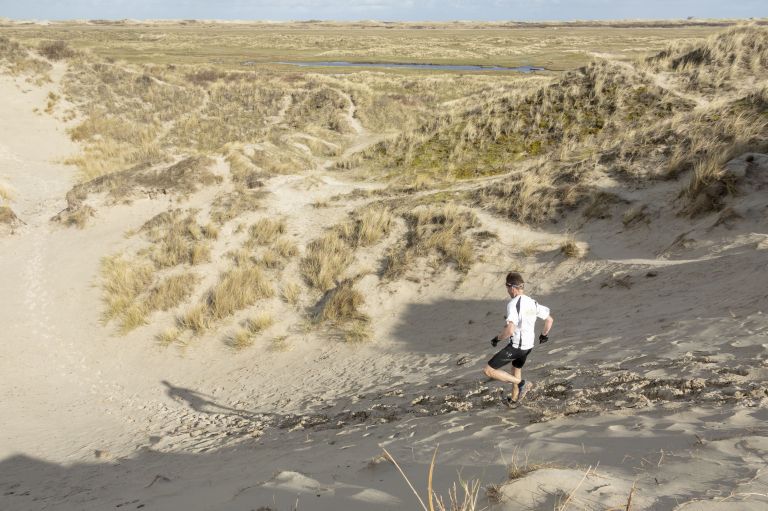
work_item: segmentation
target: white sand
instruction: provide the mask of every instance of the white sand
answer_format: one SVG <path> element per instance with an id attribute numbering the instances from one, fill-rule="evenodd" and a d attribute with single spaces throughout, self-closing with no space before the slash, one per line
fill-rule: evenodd
<path id="1" fill-rule="evenodd" d="M 671 208 L 679 183 L 621 193 L 634 204 L 647 203 L 650 223 L 624 228 L 618 208 L 613 219 L 597 221 L 579 231 L 578 240 L 589 248 L 584 260 L 564 260 L 557 248 L 563 237 L 560 226 L 534 231 L 480 213 L 482 225 L 500 236 L 463 281 L 450 271 L 433 278 L 384 285 L 372 274 L 361 280 L 376 333 L 371 343 L 357 347 L 320 339 L 301 330 L 298 317 L 283 317 L 270 334 L 288 334 L 289 351 L 268 351 L 266 341 L 234 355 L 214 336 L 204 336 L 183 350 L 158 348 L 153 341 L 157 323 L 120 338 L 100 322 L 98 259 L 132 245 L 122 234 L 170 206 L 166 198 L 98 209 L 98 217 L 85 230 L 63 229 L 47 220 L 64 207 L 63 197 L 74 181 L 73 169 L 55 163 L 76 150 L 55 118 L 31 112 L 43 104 L 47 89 L 0 77 L 0 177 L 18 192 L 13 208 L 27 226 L 0 240 L 0 375 L 0 509 L 268 509 L 357 510 L 418 509 L 418 503 L 392 464 L 380 459 L 383 446 L 400 462 L 424 498 L 429 461 L 439 444 L 434 488 L 445 496 L 453 480 L 478 478 L 485 485 L 497 485 L 501 503 L 488 502 L 482 489 L 479 508 L 506 509 L 624 509 L 631 492 L 633 509 L 767 509 L 768 493 L 768 321 L 766 199 L 766 168 L 751 171 L 744 195 L 732 201 L 742 218 L 714 227 L 717 214 L 693 221 L 677 217 Z M 556 320 L 549 344 L 535 348 L 524 375 L 536 384 L 525 405 L 511 411 L 497 404 L 498 384 L 486 382 L 480 371 L 493 351 L 486 339 L 498 331 L 505 304 L 502 276 L 510 268 L 524 271 L 532 296 L 551 307 Z M 302 247 L 323 228 L 344 218 L 350 203 L 317 210 L 310 204 L 360 186 L 332 176 L 322 164 L 312 178 L 288 176 L 270 180 L 269 212 L 287 215 L 289 227 Z M 204 190 L 189 198 L 188 207 L 209 202 L 214 190 Z M 376 264 L 376 256 L 363 252 L 353 272 Z M 215 255 L 233 247 L 224 232 L 213 251 Z M 533 242 L 545 251 L 523 256 L 519 248 Z M 508 482 L 510 465 L 521 477 Z M 355 124 L 356 137 L 370 136 Z"/>

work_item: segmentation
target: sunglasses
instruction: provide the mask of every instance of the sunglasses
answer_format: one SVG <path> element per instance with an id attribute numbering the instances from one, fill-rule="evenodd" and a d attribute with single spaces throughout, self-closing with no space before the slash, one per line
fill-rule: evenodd
<path id="1" fill-rule="evenodd" d="M 506 284 L 504 285 L 508 288 L 512 287 L 513 288 L 521 289 L 525 286 L 522 285 Z"/>

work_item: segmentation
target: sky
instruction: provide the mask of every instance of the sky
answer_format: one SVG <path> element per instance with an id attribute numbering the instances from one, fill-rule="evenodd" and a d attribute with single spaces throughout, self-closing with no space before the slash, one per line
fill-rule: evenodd
<path id="1" fill-rule="evenodd" d="M 453 20 L 494 21 L 521 21 L 607 19 L 676 19 L 689 17 L 704 18 L 735 18 L 768 17 L 768 0 L 480 0 L 214 0 L 0 0 L 0 17 L 19 19 L 59 20 L 66 19 L 236 19 L 284 21 L 291 20 L 310 20 L 448 21 Z"/>

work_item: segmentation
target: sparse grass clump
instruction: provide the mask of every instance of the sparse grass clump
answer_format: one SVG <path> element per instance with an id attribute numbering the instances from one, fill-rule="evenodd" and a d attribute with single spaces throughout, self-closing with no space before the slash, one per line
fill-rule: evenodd
<path id="1" fill-rule="evenodd" d="M 219 320 L 227 317 L 238 311 L 254 304 L 257 300 L 273 296 L 274 290 L 263 270 L 256 265 L 252 264 L 234 268 L 222 274 L 219 281 L 209 293 L 206 301 L 211 318 Z"/>
<path id="2" fill-rule="evenodd" d="M 285 221 L 281 219 L 275 220 L 268 218 L 264 218 L 259 220 L 250 227 L 249 232 L 250 236 L 248 242 L 248 246 L 265 245 L 270 244 L 276 241 L 279 236 L 285 233 L 286 229 L 286 225 Z"/>
<path id="3" fill-rule="evenodd" d="M 292 305 L 297 305 L 301 297 L 301 286 L 294 282 L 289 282 L 283 286 L 281 295 L 284 301 Z"/>
<path id="4" fill-rule="evenodd" d="M 247 185 L 249 180 L 253 181 L 254 177 L 258 174 L 258 170 L 251 159 L 248 157 L 241 151 L 234 148 L 230 148 L 226 155 L 226 160 L 229 164 L 233 181 L 237 183 L 243 183 L 249 188 L 254 188 Z"/>
<path id="5" fill-rule="evenodd" d="M 360 342 L 370 338 L 370 317 L 359 309 L 365 305 L 364 296 L 354 288 L 354 283 L 350 280 L 345 280 L 332 290 L 328 292 L 321 302 L 322 306 L 317 318 L 318 322 L 330 324 L 338 333 L 342 339 L 348 342 Z"/>
<path id="6" fill-rule="evenodd" d="M 146 305 L 149 310 L 158 310 L 165 311 L 177 306 L 189 298 L 200 278 L 196 274 L 189 272 L 173 275 L 167 277 L 158 284 L 150 289 L 146 301 Z"/>
<path id="7" fill-rule="evenodd" d="M 353 321 L 357 321 L 368 322 L 370 318 L 359 310 L 365 302 L 363 295 L 354 288 L 352 281 L 347 280 L 341 283 L 326 296 L 322 309 L 319 316 L 320 320 L 336 324 L 341 324 Z"/>
<path id="8" fill-rule="evenodd" d="M 0 180 L 0 204 L 4 201 L 9 202 L 13 200 L 16 195 L 15 191 L 11 185 L 4 182 Z"/>
<path id="9" fill-rule="evenodd" d="M 611 207 L 620 200 L 616 195 L 608 192 L 599 191 L 592 194 L 586 207 L 583 212 L 583 216 L 589 219 L 603 219 L 610 218 L 611 214 Z"/>
<path id="10" fill-rule="evenodd" d="M 300 271 L 309 285 L 323 292 L 327 291 L 333 288 L 337 280 L 344 272 L 354 259 L 353 252 L 349 245 L 340 237 L 338 233 L 332 230 L 328 232 L 318 239 L 313 241 L 308 245 L 305 256 L 300 263 Z"/>
<path id="11" fill-rule="evenodd" d="M 0 225 L 10 225 L 15 224 L 18 220 L 17 216 L 9 206 L 0 206 Z"/>
<path id="12" fill-rule="evenodd" d="M 270 340 L 268 347 L 268 350 L 274 352 L 283 352 L 290 351 L 292 348 L 288 342 L 288 336 L 277 336 Z"/>
<path id="13" fill-rule="evenodd" d="M 67 41 L 59 40 L 47 41 L 40 44 L 38 48 L 39 54 L 51 60 L 56 61 L 73 57 L 77 53 L 68 45 Z"/>
<path id="14" fill-rule="evenodd" d="M 356 221 L 355 237 L 356 245 L 363 246 L 369 246 L 374 244 L 389 233 L 393 221 L 393 217 L 390 211 L 386 208 L 373 206 L 366 208 L 358 214 L 358 218 Z"/>
<path id="15" fill-rule="evenodd" d="M 184 264 L 196 265 L 210 261 L 210 246 L 206 243 L 193 241 L 176 233 L 172 232 L 164 239 L 154 246 L 150 252 L 150 258 L 158 268 L 165 268 L 172 267 Z"/>
<path id="16" fill-rule="evenodd" d="M 221 225 L 245 213 L 255 211 L 260 209 L 262 200 L 266 193 L 259 190 L 251 190 L 242 188 L 238 188 L 233 192 L 219 196 L 214 201 L 211 208 L 211 217 L 213 221 Z"/>
<path id="17" fill-rule="evenodd" d="M 581 258 L 583 255 L 583 251 L 579 245 L 575 240 L 571 239 L 566 239 L 560 246 L 560 252 L 567 258 Z"/>
<path id="18" fill-rule="evenodd" d="M 174 267 L 182 264 L 197 265 L 210 261 L 210 244 L 207 240 L 218 236 L 218 229 L 210 224 L 203 226 L 198 224 L 195 212 L 190 212 L 184 217 L 182 210 L 172 210 L 157 215 L 145 223 L 140 230 L 152 245 L 141 253 L 148 257 L 158 268 L 165 268 Z"/>
<path id="19" fill-rule="evenodd" d="M 242 350 L 252 345 L 254 341 L 252 333 L 247 330 L 241 328 L 226 337 L 224 343 L 231 348 L 235 350 Z"/>
<path id="20" fill-rule="evenodd" d="M 282 257 L 288 259 L 294 257 L 298 254 L 298 248 L 294 242 L 289 239 L 285 238 L 279 238 L 273 243 L 272 248 L 274 251 Z"/>
<path id="21" fill-rule="evenodd" d="M 480 206 L 492 209 L 522 223 L 538 224 L 556 219 L 566 208 L 574 208 L 587 196 L 586 191 L 581 189 L 578 185 L 554 185 L 552 181 L 552 175 L 543 169 L 534 170 L 529 170 L 503 181 L 481 188 L 475 195 L 476 203 Z"/>
<path id="22" fill-rule="evenodd" d="M 733 180 L 726 177 L 723 168 L 722 158 L 717 156 L 700 161 L 695 165 L 687 187 L 682 190 L 681 195 L 688 199 L 688 205 L 682 210 L 691 216 L 695 216 L 721 210 L 725 196 L 734 193 L 736 184 Z"/>
<path id="23" fill-rule="evenodd" d="M 340 335 L 345 342 L 352 343 L 359 343 L 367 341 L 371 338 L 372 332 L 371 334 L 370 323 L 365 321 L 354 321 L 340 328 Z"/>
<path id="24" fill-rule="evenodd" d="M 12 75 L 19 75 L 26 74 L 36 78 L 36 83 L 40 84 L 50 80 L 47 74 L 51 69 L 51 65 L 47 61 L 34 57 L 30 52 L 28 48 L 16 41 L 4 36 L 0 36 L 0 67 L 5 68 Z"/>
<path id="25" fill-rule="evenodd" d="M 466 232 L 478 225 L 478 220 L 472 211 L 452 204 L 436 206 L 422 206 L 404 215 L 408 228 L 405 244 L 396 245 L 390 249 L 385 262 L 385 278 L 392 279 L 400 277 L 406 272 L 414 258 L 428 257 L 432 265 L 437 269 L 452 262 L 460 273 L 466 273 L 475 261 L 474 247 L 471 239 L 465 236 Z"/>
<path id="26" fill-rule="evenodd" d="M 166 347 L 172 344 L 179 342 L 181 337 L 182 333 L 179 329 L 175 327 L 171 327 L 164 330 L 156 336 L 156 340 L 161 346 Z"/>
<path id="27" fill-rule="evenodd" d="M 211 326 L 212 322 L 208 313 L 208 309 L 205 304 L 196 304 L 182 314 L 177 317 L 177 324 L 180 328 L 192 331 L 196 336 L 206 331 Z"/>
<path id="28" fill-rule="evenodd" d="M 60 223 L 65 226 L 70 227 L 75 227 L 82 229 L 86 226 L 88 221 L 95 216 L 95 209 L 85 203 L 75 208 L 66 208 L 51 219 L 52 221 Z"/>
<path id="29" fill-rule="evenodd" d="M 768 30 L 764 26 L 748 26 L 734 27 L 711 36 L 703 43 L 676 43 L 646 61 L 650 69 L 673 71 L 677 77 L 683 80 L 687 89 L 708 92 L 730 86 L 733 80 L 746 77 L 764 76 L 768 70 Z"/>
<path id="30" fill-rule="evenodd" d="M 256 334 L 261 332 L 267 329 L 273 325 L 275 320 L 273 316 L 266 312 L 262 312 L 246 320 L 245 324 L 245 328 L 252 334 Z"/>
<path id="31" fill-rule="evenodd" d="M 154 271 L 152 266 L 143 261 L 132 261 L 124 259 L 120 255 L 102 258 L 101 267 L 101 276 L 103 292 L 103 296 L 106 306 L 103 316 L 105 322 L 115 319 L 119 322 L 121 332 L 125 333 L 144 323 L 148 311 L 145 305 L 139 300 L 139 296 L 148 288 L 152 281 Z"/>

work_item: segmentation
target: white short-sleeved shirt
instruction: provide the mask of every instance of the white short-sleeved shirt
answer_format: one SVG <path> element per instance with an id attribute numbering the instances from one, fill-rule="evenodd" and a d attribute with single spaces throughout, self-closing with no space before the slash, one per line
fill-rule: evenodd
<path id="1" fill-rule="evenodd" d="M 516 328 L 512 338 L 513 346 L 525 350 L 530 349 L 534 347 L 534 330 L 536 318 L 547 319 L 550 315 L 550 309 L 538 303 L 530 297 L 525 295 L 521 295 L 510 300 L 507 306 L 507 312 L 506 321 L 514 324 Z M 520 303 L 520 313 L 518 316 L 517 307 L 518 300 Z"/>

